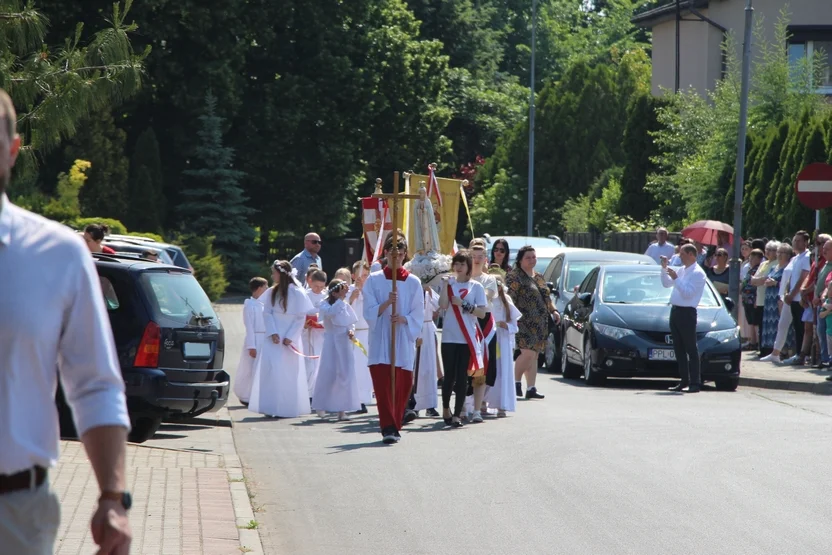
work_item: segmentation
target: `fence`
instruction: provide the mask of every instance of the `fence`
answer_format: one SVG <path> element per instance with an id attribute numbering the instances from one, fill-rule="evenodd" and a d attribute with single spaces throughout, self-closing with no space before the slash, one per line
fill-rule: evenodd
<path id="1" fill-rule="evenodd" d="M 639 253 L 644 253 L 650 244 L 655 241 L 655 232 L 647 231 L 643 232 L 617 232 L 603 233 L 586 232 L 566 233 L 563 238 L 568 247 L 597 249 L 608 251 Z M 668 241 L 675 245 L 681 237 L 680 232 L 670 232 Z"/>

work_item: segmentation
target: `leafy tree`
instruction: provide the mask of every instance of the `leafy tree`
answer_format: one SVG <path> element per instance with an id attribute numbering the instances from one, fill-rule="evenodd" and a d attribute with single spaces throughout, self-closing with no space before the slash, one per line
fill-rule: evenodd
<path id="1" fill-rule="evenodd" d="M 58 176 L 58 181 L 56 189 L 56 196 L 47 203 L 43 211 L 43 216 L 61 222 L 70 222 L 80 217 L 81 211 L 79 199 L 79 194 L 88 178 L 86 172 L 91 166 L 89 161 L 78 159 L 71 166 L 68 173 L 61 172 Z"/>
<path id="2" fill-rule="evenodd" d="M 620 214 L 629 216 L 637 220 L 642 220 L 648 217 L 652 208 L 656 206 L 656 199 L 645 188 L 648 175 L 657 170 L 652 160 L 659 152 L 652 135 L 661 129 L 655 113 L 661 101 L 648 93 L 637 95 L 628 106 L 626 126 L 624 130 L 622 145 L 625 160 L 621 184 L 621 195 Z"/>
<path id="3" fill-rule="evenodd" d="M 186 188 L 182 192 L 183 201 L 178 207 L 178 215 L 183 226 L 188 232 L 199 237 L 214 236 L 213 247 L 218 255 L 222 256 L 228 269 L 228 277 L 237 287 L 249 277 L 251 264 L 256 262 L 258 257 L 254 248 L 254 231 L 247 221 L 254 211 L 245 205 L 246 199 L 240 184 L 243 173 L 233 168 L 233 149 L 223 145 L 222 130 L 222 118 L 216 114 L 217 99 L 210 92 L 206 94 L 204 113 L 199 117 L 200 127 L 190 166 L 183 174 Z"/>
<path id="4" fill-rule="evenodd" d="M 559 212 L 566 199 L 586 193 L 595 179 L 606 170 L 625 161 L 621 141 L 626 122 L 626 108 L 632 97 L 648 90 L 650 79 L 650 65 L 644 51 L 636 50 L 625 54 L 613 64 L 592 66 L 583 61 L 575 62 L 561 81 L 546 86 L 540 93 L 535 175 L 535 221 L 544 234 L 560 229 Z M 524 122 L 513 129 L 501 139 L 494 155 L 487 161 L 482 173 L 485 192 L 474 200 L 475 209 L 472 215 L 479 225 L 493 226 L 506 232 L 520 233 L 526 219 L 528 160 L 528 123 Z M 489 187 L 499 187 L 495 193 L 487 194 Z"/>
<path id="5" fill-rule="evenodd" d="M 148 128 L 140 134 L 135 145 L 130 165 L 130 179 L 128 185 L 128 197 L 131 210 L 125 220 L 131 229 L 154 232 L 162 229 L 166 207 L 164 191 L 162 168 L 158 142 L 152 126 Z"/>
<path id="6" fill-rule="evenodd" d="M 129 162 L 124 152 L 127 133 L 116 127 L 111 111 L 105 109 L 91 116 L 81 124 L 78 132 L 68 143 L 64 150 L 64 160 L 72 160 L 80 158 L 88 160 L 92 163 L 87 182 L 80 194 L 81 212 L 85 215 L 93 215 L 124 220 L 128 210 L 127 186 Z"/>
<path id="7" fill-rule="evenodd" d="M 133 0 L 113 4 L 110 26 L 95 33 L 86 44 L 81 42 L 82 26 L 78 26 L 69 38 L 61 37 L 62 47 L 52 48 L 45 41 L 46 18 L 29 2 L 24 6 L 17 0 L 0 0 L 0 86 L 9 92 L 18 111 L 18 129 L 23 138 L 23 167 L 31 168 L 35 151 L 45 152 L 75 134 L 80 122 L 92 113 L 108 109 L 111 103 L 136 94 L 141 84 L 142 62 L 148 51 L 138 56 L 133 50 L 127 35 L 138 28 L 126 19 Z"/>
<path id="8" fill-rule="evenodd" d="M 226 267 L 222 256 L 215 253 L 213 245 L 214 236 L 207 236 L 187 235 L 176 238 L 177 243 L 182 245 L 194 270 L 194 275 L 211 301 L 216 301 L 225 293 L 229 285 L 229 281 L 226 277 Z"/>

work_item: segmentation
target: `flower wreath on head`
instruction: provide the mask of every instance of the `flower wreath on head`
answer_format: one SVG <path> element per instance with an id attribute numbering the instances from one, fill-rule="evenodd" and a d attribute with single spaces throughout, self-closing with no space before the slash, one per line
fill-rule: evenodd
<path id="1" fill-rule="evenodd" d="M 338 279 L 337 283 L 332 284 L 328 289 L 328 293 L 331 295 L 336 294 L 342 290 L 343 288 L 348 286 L 346 282 Z"/>
<path id="2" fill-rule="evenodd" d="M 297 268 L 293 267 L 292 268 L 291 272 L 287 271 L 283 266 L 279 264 L 280 260 L 275 260 L 272 267 L 280 273 L 291 277 L 293 281 L 296 285 L 300 286 L 300 283 L 297 278 L 298 273 Z"/>

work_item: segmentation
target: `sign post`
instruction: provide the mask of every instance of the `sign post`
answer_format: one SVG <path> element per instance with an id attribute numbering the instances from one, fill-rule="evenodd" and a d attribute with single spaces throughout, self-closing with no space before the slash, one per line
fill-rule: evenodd
<path id="1" fill-rule="evenodd" d="M 812 163 L 805 167 L 798 175 L 795 185 L 795 189 L 798 200 L 807 207 L 817 211 L 832 207 L 832 166 L 824 163 Z M 816 216 L 816 224 L 819 224 L 819 212 Z"/>

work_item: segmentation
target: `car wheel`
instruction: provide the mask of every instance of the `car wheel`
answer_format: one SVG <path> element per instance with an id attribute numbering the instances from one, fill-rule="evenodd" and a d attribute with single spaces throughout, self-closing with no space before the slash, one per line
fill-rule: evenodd
<path id="1" fill-rule="evenodd" d="M 606 377 L 593 370 L 592 365 L 592 360 L 591 345 L 588 337 L 584 342 L 584 362 L 583 367 L 584 375 L 584 379 L 587 385 L 595 386 L 603 384 Z"/>
<path id="2" fill-rule="evenodd" d="M 558 357 L 556 336 L 554 331 L 550 331 L 548 335 L 545 350 L 544 352 L 545 366 L 550 373 L 558 373 L 561 369 L 557 363 Z"/>
<path id="3" fill-rule="evenodd" d="M 561 369 L 563 378 L 568 379 L 576 379 L 580 378 L 580 366 L 575 365 L 568 361 L 567 354 L 567 350 L 565 346 L 565 342 L 562 342 L 561 355 Z"/>
<path id="4" fill-rule="evenodd" d="M 162 417 L 142 417 L 132 420 L 131 425 L 131 430 L 128 436 L 128 441 L 135 443 L 142 443 L 152 438 L 158 430 L 162 423 Z"/>
<path id="5" fill-rule="evenodd" d="M 735 391 L 738 387 L 739 383 L 739 378 L 733 377 L 734 378 L 715 379 L 715 386 L 718 391 L 726 391 L 731 392 Z"/>

